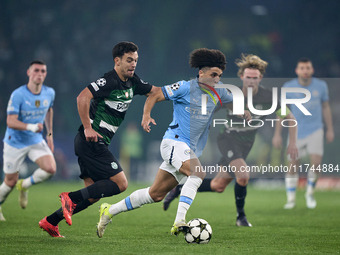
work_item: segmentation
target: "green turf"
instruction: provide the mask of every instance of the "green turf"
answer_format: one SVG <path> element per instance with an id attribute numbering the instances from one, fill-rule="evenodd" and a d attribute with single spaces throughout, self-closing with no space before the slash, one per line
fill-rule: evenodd
<path id="1" fill-rule="evenodd" d="M 73 217 L 73 226 L 68 226 L 64 221 L 59 224 L 60 231 L 66 238 L 51 238 L 47 233 L 40 230 L 38 226 L 39 220 L 61 206 L 57 197 L 60 192 L 75 190 L 82 187 L 82 183 L 58 183 L 52 181 L 32 187 L 29 192 L 29 206 L 23 211 L 17 203 L 18 190 L 13 191 L 2 206 L 3 213 L 7 221 L 0 223 L 0 254 L 153 254 L 285 254 L 340 254 L 340 193 L 336 191 L 322 191 L 315 193 L 318 205 L 314 210 L 306 209 L 302 190 L 297 193 L 297 207 L 292 210 L 282 210 L 285 199 L 285 190 L 260 190 L 249 187 L 246 205 L 246 210 L 249 221 L 253 224 L 253 228 L 240 228 L 235 226 L 235 210 L 232 184 L 223 194 L 211 193 L 198 193 L 194 202 L 187 215 L 187 220 L 198 217 L 205 219 L 211 224 L 213 231 L 212 241 L 206 245 L 187 244 L 182 236 L 176 237 L 170 235 L 170 229 L 174 219 L 177 207 L 176 199 L 167 212 L 163 212 L 161 203 L 146 205 L 142 208 L 116 216 L 108 227 L 103 238 L 99 239 L 96 234 L 96 224 L 98 220 L 98 203 Z M 116 202 L 130 194 L 133 190 L 146 186 L 134 184 L 129 186 L 128 190 L 117 196 L 101 200 L 110 203 Z"/>

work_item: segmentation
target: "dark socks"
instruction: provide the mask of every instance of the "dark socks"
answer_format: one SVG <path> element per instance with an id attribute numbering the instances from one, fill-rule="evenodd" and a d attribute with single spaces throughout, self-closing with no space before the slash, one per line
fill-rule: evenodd
<path id="1" fill-rule="evenodd" d="M 211 183 L 212 179 L 204 179 L 201 185 L 198 189 L 198 192 L 209 192 L 213 191 L 211 189 Z"/>
<path id="2" fill-rule="evenodd" d="M 110 180 L 100 180 L 89 186 L 83 189 L 74 192 L 70 192 L 69 195 L 70 199 L 76 204 L 83 200 L 86 200 L 90 198 L 96 199 L 105 197 L 109 197 L 120 193 L 120 189 L 119 189 L 118 185 Z"/>
<path id="3" fill-rule="evenodd" d="M 54 226 L 58 225 L 59 222 L 64 219 L 63 214 L 62 208 L 57 209 L 54 213 L 47 217 L 47 221 Z M 89 206 L 92 205 L 89 200 L 84 200 L 80 202 L 79 202 L 74 210 L 73 214 L 75 214 L 85 209 Z"/>
<path id="4" fill-rule="evenodd" d="M 64 219 L 63 214 L 62 208 L 57 209 L 54 213 L 49 216 L 47 216 L 47 221 L 54 226 L 58 225 L 59 222 L 63 219 Z"/>
<path id="5" fill-rule="evenodd" d="M 245 200 L 247 192 L 247 186 L 243 186 L 239 185 L 236 181 L 234 190 L 235 196 L 236 204 L 238 216 L 245 216 L 244 210 Z"/>

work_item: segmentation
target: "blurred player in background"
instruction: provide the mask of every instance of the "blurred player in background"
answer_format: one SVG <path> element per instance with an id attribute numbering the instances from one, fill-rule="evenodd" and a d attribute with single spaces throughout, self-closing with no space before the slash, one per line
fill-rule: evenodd
<path id="1" fill-rule="evenodd" d="M 79 115 L 82 123 L 75 138 L 75 152 L 78 158 L 81 173 L 80 177 L 84 182 L 85 188 L 72 192 L 62 192 L 59 196 L 61 200 L 62 207 L 40 221 L 39 226 L 46 231 L 53 237 L 64 237 L 59 234 L 58 223 L 65 218 L 67 224 L 72 225 L 72 215 L 81 211 L 96 202 L 101 198 L 116 195 L 126 190 L 128 183 L 125 175 L 118 161 L 108 149 L 110 143 L 119 126 L 123 121 L 127 110 L 135 95 L 151 95 L 160 89 L 149 84 L 140 79 L 135 73 L 135 69 L 138 61 L 138 47 L 134 43 L 128 42 L 121 42 L 114 46 L 112 53 L 115 65 L 113 70 L 107 73 L 96 81 L 88 85 L 77 97 L 77 103 Z"/>
<path id="2" fill-rule="evenodd" d="M 171 229 L 171 234 L 177 235 L 188 227 L 185 216 L 196 195 L 197 190 L 205 176 L 205 172 L 201 171 L 201 165 L 198 158 L 202 153 L 208 137 L 209 129 L 213 113 L 216 108 L 216 104 L 211 97 L 208 97 L 206 116 L 201 114 L 201 101 L 202 95 L 211 94 L 214 90 L 213 86 L 219 82 L 222 74 L 225 69 L 226 61 L 224 54 L 217 50 L 212 50 L 201 48 L 191 52 L 189 63 L 192 68 L 199 68 L 197 79 L 186 81 L 182 81 L 163 87 L 161 92 L 149 97 L 145 102 L 142 126 L 146 132 L 150 132 L 150 123 L 156 124 L 155 120 L 150 117 L 150 113 L 156 102 L 167 100 L 173 100 L 173 119 L 163 137 L 160 150 L 163 160 L 153 183 L 150 187 L 138 190 L 134 192 L 129 196 L 117 203 L 112 205 L 105 203 L 101 204 L 100 216 L 100 220 L 97 227 L 97 233 L 99 237 L 103 236 L 106 227 L 113 217 L 120 213 L 138 208 L 143 205 L 162 201 L 166 194 L 175 187 L 186 175 L 188 177 L 182 189 L 176 217 L 173 225 Z M 215 89 L 224 103 L 232 101 L 232 95 L 225 89 Z"/>
<path id="3" fill-rule="evenodd" d="M 299 157 L 295 159 L 289 157 L 290 163 L 292 165 L 291 172 L 287 173 L 285 180 L 287 198 L 287 202 L 284 206 L 285 209 L 291 209 L 295 207 L 296 192 L 299 176 L 298 171 L 301 157 L 309 153 L 310 163 L 309 168 L 320 169 L 324 148 L 323 144 L 324 134 L 323 119 L 326 127 L 326 141 L 329 143 L 334 140 L 334 134 L 327 84 L 323 81 L 313 77 L 314 70 L 311 60 L 303 58 L 298 61 L 295 71 L 298 77 L 284 84 L 283 87 L 290 88 L 303 88 L 309 90 L 311 94 L 311 99 L 303 105 L 312 115 L 306 115 L 292 103 L 291 110 L 296 118 L 298 125 L 298 136 L 297 145 L 299 152 Z M 314 191 L 317 180 L 320 174 L 319 170 L 309 170 L 307 176 L 308 183 L 305 196 L 306 200 L 306 206 L 311 209 L 315 208 L 317 203 L 314 197 Z M 301 93 L 287 93 L 287 98 L 292 99 L 301 98 L 305 96 Z M 274 147 L 278 148 L 282 146 L 282 138 L 278 137 Z M 282 127 L 276 124 L 277 134 L 280 134 Z"/>
<path id="4" fill-rule="evenodd" d="M 212 179 L 205 179 L 198 190 L 200 192 L 223 192 L 231 181 L 236 178 L 234 190 L 237 213 L 236 226 L 253 226 L 248 221 L 244 210 L 245 200 L 247 193 L 247 186 L 249 179 L 249 172 L 240 170 L 245 168 L 247 165 L 245 161 L 254 143 L 256 134 L 259 127 L 261 127 L 261 123 L 255 119 L 263 119 L 268 116 L 260 116 L 252 114 L 251 126 L 240 124 L 233 124 L 231 127 L 230 123 L 241 123 L 239 116 L 233 115 L 231 111 L 227 109 L 227 114 L 226 118 L 228 122 L 225 126 L 217 138 L 217 143 L 222 156 L 219 162 L 219 166 L 232 166 L 237 172 L 227 172 L 221 171 Z M 270 109 L 273 104 L 272 99 L 272 91 L 259 85 L 265 72 L 268 63 L 257 56 L 252 54 L 246 55 L 242 54 L 241 59 L 236 60 L 236 63 L 239 68 L 238 75 L 243 83 L 242 91 L 245 97 L 245 109 L 249 109 L 247 105 L 248 88 L 252 88 L 253 105 L 262 110 Z M 291 133 L 287 153 L 293 157 L 297 157 L 296 139 L 297 127 L 290 127 Z M 164 201 L 164 210 L 167 210 L 171 201 L 176 198 L 182 189 L 182 185 L 179 185 L 169 193 Z M 287 115 L 282 115 L 279 102 L 275 112 L 280 117 L 287 119 L 296 120 L 287 108 Z"/>
<path id="5" fill-rule="evenodd" d="M 19 191 L 19 204 L 23 209 L 26 208 L 28 201 L 28 188 L 33 185 L 39 183 L 48 179 L 56 173 L 56 163 L 53 154 L 54 149 L 53 136 L 53 106 L 55 95 L 55 90 L 43 84 L 47 74 L 47 68 L 45 63 L 39 60 L 35 60 L 30 63 L 27 73 L 29 80 L 27 84 L 23 85 L 12 92 L 7 109 L 7 129 L 3 140 L 4 144 L 3 157 L 4 164 L 3 168 L 5 175 L 4 181 L 0 186 L 0 220 L 5 220 L 1 210 L 1 204 L 3 204 L 6 198 L 16 185 Z M 20 168 L 26 156 L 39 166 L 28 178 L 18 180 Z M 46 142 L 43 138 L 43 126 L 44 122 L 46 129 Z"/>

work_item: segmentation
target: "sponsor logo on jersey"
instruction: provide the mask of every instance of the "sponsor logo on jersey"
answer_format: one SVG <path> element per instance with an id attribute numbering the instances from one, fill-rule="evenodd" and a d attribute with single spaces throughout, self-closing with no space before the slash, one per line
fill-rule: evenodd
<path id="1" fill-rule="evenodd" d="M 140 78 L 141 83 L 146 84 L 148 84 L 148 82 L 146 82 L 141 79 Z"/>
<path id="2" fill-rule="evenodd" d="M 38 108 L 40 105 L 40 100 L 36 100 L 35 102 L 35 106 Z"/>
<path id="3" fill-rule="evenodd" d="M 95 91 L 98 91 L 99 89 L 99 88 L 95 82 L 92 82 L 91 84 Z"/>
<path id="4" fill-rule="evenodd" d="M 106 83 L 106 79 L 105 78 L 101 78 L 97 80 L 96 83 L 98 86 L 104 86 Z"/>
<path id="5" fill-rule="evenodd" d="M 170 97 L 173 96 L 173 92 L 170 87 L 171 86 L 165 86 L 165 88 L 167 92 L 167 93 Z"/>
<path id="6" fill-rule="evenodd" d="M 125 92 L 125 97 L 128 98 L 129 96 L 129 92 Z"/>
<path id="7" fill-rule="evenodd" d="M 105 104 L 109 106 L 111 108 L 120 112 L 125 112 L 128 108 L 132 100 L 131 99 L 123 102 L 117 101 L 115 101 L 105 100 Z"/>

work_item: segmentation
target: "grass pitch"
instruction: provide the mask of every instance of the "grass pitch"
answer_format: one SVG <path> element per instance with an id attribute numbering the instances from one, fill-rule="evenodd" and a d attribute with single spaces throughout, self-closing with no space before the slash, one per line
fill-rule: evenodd
<path id="1" fill-rule="evenodd" d="M 7 221 L 0 223 L 0 254 L 132 254 L 267 254 L 340 254 L 340 191 L 320 191 L 315 194 L 318 204 L 315 210 L 307 209 L 305 205 L 304 191 L 298 191 L 297 198 L 297 207 L 292 210 L 284 210 L 285 196 L 285 190 L 260 190 L 249 187 L 246 203 L 246 211 L 248 220 L 253 224 L 253 228 L 240 228 L 235 226 L 236 215 L 233 194 L 233 185 L 227 188 L 223 194 L 211 193 L 198 193 L 194 202 L 187 215 L 187 220 L 198 217 L 205 219 L 212 225 L 213 233 L 210 243 L 205 245 L 187 244 L 182 235 L 177 237 L 169 235 L 177 208 L 178 198 L 165 213 L 162 208 L 162 203 L 146 205 L 139 209 L 121 214 L 113 218 L 113 223 L 108 226 L 102 239 L 98 238 L 96 234 L 96 224 L 99 218 L 98 206 L 103 202 L 114 203 L 124 198 L 136 189 L 145 187 L 148 185 L 130 184 L 128 190 L 117 196 L 106 198 L 82 212 L 73 216 L 73 226 L 68 226 L 63 220 L 59 225 L 60 233 L 67 238 L 52 238 L 38 227 L 39 220 L 48 215 L 60 207 L 58 195 L 63 191 L 71 191 L 82 188 L 82 183 L 56 182 L 49 181 L 31 188 L 29 192 L 29 202 L 27 208 L 23 211 L 18 204 L 18 191 L 14 190 L 2 206 L 3 213 Z"/>

